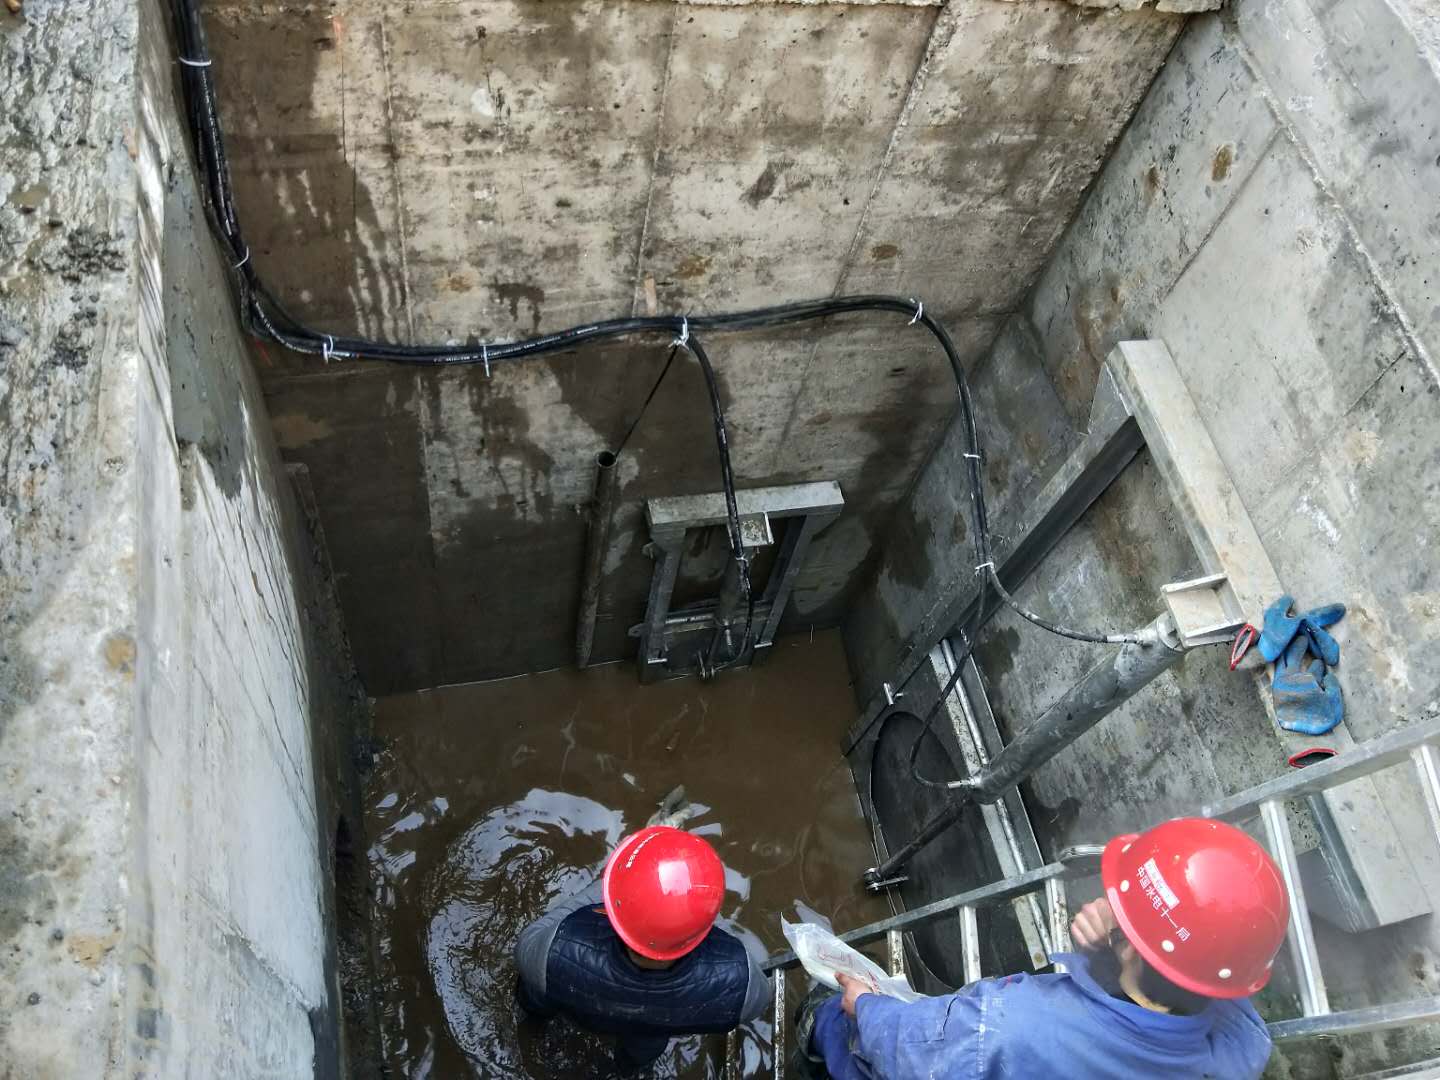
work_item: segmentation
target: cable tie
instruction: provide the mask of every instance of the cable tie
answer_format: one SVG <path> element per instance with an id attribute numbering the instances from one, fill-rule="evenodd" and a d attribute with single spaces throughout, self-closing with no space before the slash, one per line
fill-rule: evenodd
<path id="1" fill-rule="evenodd" d="M 680 348 L 688 348 L 689 333 L 688 322 L 688 316 L 682 316 L 682 326 L 680 336 L 672 341 L 672 346 Z"/>
<path id="2" fill-rule="evenodd" d="M 212 59 L 195 60 L 184 57 L 178 57 L 179 62 L 186 66 L 194 68 L 208 68 L 212 66 Z"/>
<path id="3" fill-rule="evenodd" d="M 232 265 L 232 269 L 238 270 L 244 266 L 250 259 L 250 250 L 247 245 L 244 256 L 237 262 Z"/>
<path id="4" fill-rule="evenodd" d="M 988 568 L 993 572 L 995 569 L 995 564 L 993 560 L 990 560 L 977 565 L 974 569 L 976 573 Z"/>
<path id="5" fill-rule="evenodd" d="M 322 344 L 322 358 L 325 364 L 330 364 L 334 350 L 333 337 L 327 333 L 325 340 Z"/>
<path id="6" fill-rule="evenodd" d="M 975 453 L 967 453 L 962 453 L 962 457 L 979 461 L 982 460 L 981 454 Z"/>
<path id="7" fill-rule="evenodd" d="M 491 374 L 490 364 L 488 356 L 488 345 L 482 344 L 482 360 L 486 377 L 488 379 Z"/>
<path id="8" fill-rule="evenodd" d="M 923 317 L 923 300 L 919 300 L 912 298 L 912 302 L 916 303 L 916 311 L 914 315 L 907 325 L 914 325 Z"/>

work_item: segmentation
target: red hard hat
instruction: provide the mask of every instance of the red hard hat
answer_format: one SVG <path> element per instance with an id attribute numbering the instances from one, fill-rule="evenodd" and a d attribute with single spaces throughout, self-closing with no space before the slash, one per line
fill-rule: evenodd
<path id="1" fill-rule="evenodd" d="M 1108 899 L 1122 931 L 1146 961 L 1167 980 L 1194 993 L 1216 998 L 1239 998 L 1261 990 L 1269 979 L 1273 959 L 1285 936 L 1289 914 L 1289 900 L 1278 869 L 1262 846 L 1237 827 L 1196 817 L 1169 821 L 1140 834 L 1127 834 L 1112 839 L 1103 851 L 1101 872 Z"/>
<path id="2" fill-rule="evenodd" d="M 725 888 L 723 863 L 708 842 L 683 830 L 654 825 L 623 839 L 607 861 L 603 878 L 604 907 L 611 925 L 627 946 L 648 959 L 667 961 L 677 959 L 694 949 L 705 938 L 721 908 Z"/>

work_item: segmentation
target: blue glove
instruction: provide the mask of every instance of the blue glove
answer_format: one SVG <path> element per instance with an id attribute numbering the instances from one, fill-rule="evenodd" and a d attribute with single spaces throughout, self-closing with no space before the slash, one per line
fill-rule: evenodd
<path id="1" fill-rule="evenodd" d="M 1262 657 L 1268 662 L 1274 663 L 1284 652 L 1296 635 L 1301 621 L 1300 616 L 1290 614 L 1294 601 L 1292 595 L 1286 594 L 1270 605 L 1264 612 L 1263 626 L 1258 645 Z"/>
<path id="2" fill-rule="evenodd" d="M 1322 660 L 1330 667 L 1339 664 L 1339 646 L 1337 641 L 1322 628 L 1332 625 L 1343 617 L 1346 611 L 1344 604 L 1330 604 L 1305 612 L 1300 616 L 1301 630 L 1311 638 L 1311 652 Z"/>
<path id="3" fill-rule="evenodd" d="M 1343 697 L 1338 681 L 1330 676 L 1323 658 L 1310 656 L 1311 639 L 1309 633 L 1296 634 L 1276 663 L 1272 679 L 1272 695 L 1278 722 L 1283 729 L 1310 736 L 1325 734 L 1335 728 L 1344 717 Z"/>
<path id="4" fill-rule="evenodd" d="M 1329 604 L 1298 614 L 1290 614 L 1294 604 L 1293 596 L 1286 594 L 1269 606 L 1264 613 L 1263 626 L 1259 641 L 1259 649 L 1265 661 L 1273 663 L 1280 658 L 1297 634 L 1303 630 L 1312 640 L 1312 651 L 1328 665 L 1333 666 L 1339 663 L 1339 646 L 1337 641 L 1322 629 L 1339 621 L 1345 614 L 1344 604 Z"/>

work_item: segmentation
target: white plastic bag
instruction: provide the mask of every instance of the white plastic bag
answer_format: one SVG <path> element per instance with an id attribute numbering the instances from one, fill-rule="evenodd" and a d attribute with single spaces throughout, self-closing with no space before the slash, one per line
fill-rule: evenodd
<path id="1" fill-rule="evenodd" d="M 812 978 L 833 989 L 841 989 L 835 976 L 839 973 L 861 979 L 873 992 L 889 996 L 905 1002 L 912 1002 L 924 996 L 914 991 L 904 976 L 890 976 L 879 966 L 820 925 L 808 923 L 791 923 L 782 918 L 782 932 L 805 970 Z"/>

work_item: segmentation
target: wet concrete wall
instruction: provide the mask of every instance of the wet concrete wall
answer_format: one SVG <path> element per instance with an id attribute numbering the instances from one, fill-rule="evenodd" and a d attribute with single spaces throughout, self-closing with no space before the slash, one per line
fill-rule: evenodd
<path id="1" fill-rule="evenodd" d="M 410 341 L 506 339 L 633 311 L 713 311 L 852 290 L 917 295 L 946 318 L 967 361 L 977 359 L 1027 291 L 1184 22 L 1173 13 L 1087 9 L 1049 0 L 928 5 L 597 3 L 586 0 L 280 6 L 227 2 L 206 4 L 238 194 L 256 265 L 294 309 L 324 328 Z M 319 363 L 265 349 L 259 358 L 267 401 L 285 458 L 310 465 L 362 674 L 377 693 L 542 669 L 570 662 L 592 459 L 629 426 L 664 358 L 664 343 L 634 341 L 512 367 L 434 372 Z M 951 413 L 954 393 L 937 350 L 900 318 L 712 340 L 742 485 L 838 479 L 848 512 L 818 539 L 795 593 L 790 627 L 835 623 L 879 532 Z M 641 498 L 719 488 L 698 372 L 683 366 L 662 390 L 620 464 L 623 501 L 607 555 L 595 657 L 630 656 L 626 630 L 641 619 L 652 564 L 642 555 Z"/>
<path id="2" fill-rule="evenodd" d="M 1405 5 L 1358 0 L 1334 5 L 1240 0 L 1221 15 L 1198 17 L 1188 28 L 1020 313 L 1008 322 L 977 376 L 999 532 L 1071 448 L 1092 396 L 1099 364 L 1120 339 L 1155 337 L 1167 343 L 1282 580 L 1303 604 L 1343 600 L 1350 613 L 1339 626 L 1348 724 L 1357 739 L 1371 738 L 1433 710 L 1440 687 L 1435 539 L 1440 533 L 1440 395 L 1435 364 L 1440 339 L 1440 56 L 1431 22 Z M 1030 811 L 1052 842 L 1089 841 L 1197 807 L 1216 792 L 1239 790 L 1282 769 L 1261 691 L 1203 650 L 1161 678 L 1032 778 Z M 1022 599 L 1073 624 L 1119 628 L 1145 622 L 1159 609 L 1158 586 L 1199 569 L 1161 479 L 1144 452 L 1020 591 Z M 876 574 L 845 625 L 861 700 L 873 694 L 923 610 L 924 583 L 968 571 L 957 442 L 951 432 L 922 475 L 907 514 L 898 515 Z M 991 622 L 980 652 L 997 710 L 1013 730 L 1037 715 L 1094 662 L 1099 648 L 1059 641 L 1002 612 Z M 1325 933 L 1333 1001 L 1343 1005 L 1433 992 L 1440 966 L 1440 942 L 1428 917 L 1357 938 Z M 1433 842 L 1415 814 L 1419 794 L 1399 781 L 1386 787 L 1392 815 L 1434 903 L 1440 900 Z M 1431 1052 L 1440 1040 L 1377 1035 L 1337 1054 L 1338 1075 Z"/>
<path id="3" fill-rule="evenodd" d="M 202 215 L 174 107 L 167 25 L 159 3 L 33 3 L 18 18 L 0 14 L 0 313 L 0 468 L 0 609 L 0 1072 L 17 1077 L 340 1075 L 329 861 L 336 820 L 354 794 L 348 732 L 364 716 L 322 553 L 279 458 Z"/>

